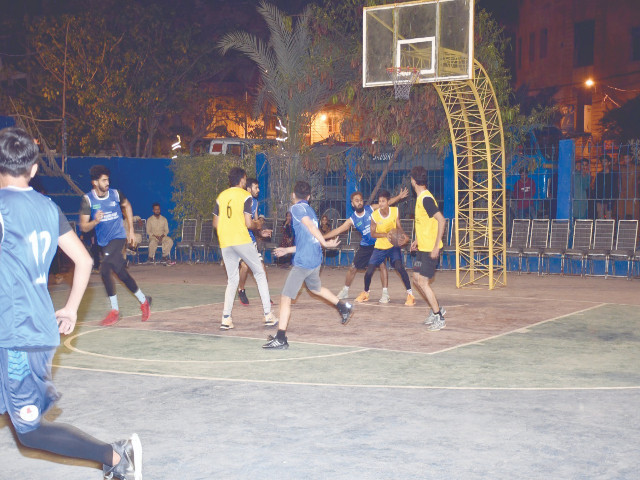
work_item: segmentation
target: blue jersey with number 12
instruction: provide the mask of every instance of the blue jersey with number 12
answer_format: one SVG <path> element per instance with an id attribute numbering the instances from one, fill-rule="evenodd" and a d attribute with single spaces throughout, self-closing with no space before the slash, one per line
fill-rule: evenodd
<path id="1" fill-rule="evenodd" d="M 63 217 L 55 202 L 29 188 L 6 187 L 0 190 L 0 347 L 18 349 L 24 348 L 53 347 L 59 345 L 59 334 L 53 305 L 47 288 L 49 268 L 56 251 Z"/>

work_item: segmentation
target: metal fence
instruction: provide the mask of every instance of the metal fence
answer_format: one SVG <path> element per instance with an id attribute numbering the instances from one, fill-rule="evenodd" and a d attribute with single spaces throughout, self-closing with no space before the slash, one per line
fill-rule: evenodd
<path id="1" fill-rule="evenodd" d="M 636 143 L 614 145 L 608 144 L 577 146 L 572 175 L 572 215 L 574 219 L 640 219 L 640 145 Z"/>

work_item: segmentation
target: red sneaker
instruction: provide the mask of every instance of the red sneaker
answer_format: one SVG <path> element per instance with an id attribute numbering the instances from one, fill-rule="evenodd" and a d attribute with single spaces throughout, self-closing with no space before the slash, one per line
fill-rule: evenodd
<path id="1" fill-rule="evenodd" d="M 150 317 L 150 308 L 152 301 L 152 297 L 148 296 L 147 295 L 145 302 L 141 304 L 140 309 L 141 307 L 142 317 L 142 322 L 146 322 Z"/>
<path id="2" fill-rule="evenodd" d="M 114 309 L 112 309 L 107 315 L 100 323 L 101 326 L 111 326 L 117 323 L 120 319 L 119 311 Z"/>

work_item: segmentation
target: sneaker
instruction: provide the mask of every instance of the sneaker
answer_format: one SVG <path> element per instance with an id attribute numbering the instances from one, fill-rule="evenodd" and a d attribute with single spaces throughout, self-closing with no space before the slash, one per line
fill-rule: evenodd
<path id="1" fill-rule="evenodd" d="M 348 289 L 345 285 L 338 294 L 337 297 L 337 298 L 341 300 L 346 299 L 348 296 Z"/>
<path id="2" fill-rule="evenodd" d="M 121 459 L 117 465 L 113 466 L 103 465 L 103 469 L 104 479 L 109 480 L 113 479 L 126 480 L 142 480 L 142 449 L 140 440 L 137 434 L 134 433 L 128 440 L 123 440 L 116 442 L 111 445 L 113 449 L 120 455 Z"/>
<path id="3" fill-rule="evenodd" d="M 356 302 L 361 303 L 369 301 L 369 293 L 365 291 L 362 291 L 355 300 Z"/>
<path id="4" fill-rule="evenodd" d="M 265 327 L 269 327 L 274 326 L 278 324 L 279 320 L 273 313 L 273 312 L 268 313 L 270 314 L 265 315 L 265 319 L 264 324 Z"/>
<path id="5" fill-rule="evenodd" d="M 142 322 L 146 322 L 150 317 L 150 307 L 152 303 L 152 297 L 148 296 L 146 296 L 145 302 L 141 304 L 140 309 L 141 307 L 142 316 L 141 320 Z"/>
<path id="6" fill-rule="evenodd" d="M 446 322 L 441 313 L 440 315 L 436 315 L 438 318 L 433 321 L 427 328 L 428 331 L 438 331 L 446 327 Z"/>
<path id="7" fill-rule="evenodd" d="M 414 306 L 416 303 L 415 298 L 412 294 L 408 294 L 407 297 L 405 304 L 405 306 Z"/>
<path id="8" fill-rule="evenodd" d="M 439 318 L 439 316 L 434 314 L 433 310 L 431 309 L 428 317 L 424 323 L 426 325 L 431 325 L 435 320 Z M 444 307 L 440 306 L 440 312 L 443 317 L 446 313 L 446 309 Z"/>
<path id="9" fill-rule="evenodd" d="M 383 291 L 383 293 L 380 299 L 379 298 L 379 303 L 384 304 L 386 304 L 390 302 L 390 297 L 388 293 L 384 293 Z"/>
<path id="10" fill-rule="evenodd" d="M 101 326 L 111 326 L 117 323 L 120 319 L 119 311 L 114 309 L 112 309 L 107 315 L 100 323 Z"/>
<path id="11" fill-rule="evenodd" d="M 220 329 L 222 330 L 226 330 L 233 329 L 234 327 L 231 316 L 227 318 L 223 317 L 221 322 Z"/>
<path id="12" fill-rule="evenodd" d="M 267 349 L 288 349 L 289 345 L 287 341 L 287 340 L 286 336 L 283 342 L 282 342 L 275 337 L 271 336 L 268 337 L 268 342 L 263 345 L 262 348 Z"/>
<path id="13" fill-rule="evenodd" d="M 240 290 L 238 290 L 238 296 L 240 300 L 242 305 L 249 305 L 249 301 L 244 288 Z"/>
<path id="14" fill-rule="evenodd" d="M 346 325 L 349 321 L 351 318 L 353 314 L 353 305 L 349 303 L 345 303 L 346 308 L 345 311 L 340 313 L 341 317 L 341 321 L 342 325 Z"/>
<path id="15" fill-rule="evenodd" d="M 164 257 L 163 260 L 163 264 L 167 266 L 172 266 L 176 264 L 176 262 L 169 257 Z"/>

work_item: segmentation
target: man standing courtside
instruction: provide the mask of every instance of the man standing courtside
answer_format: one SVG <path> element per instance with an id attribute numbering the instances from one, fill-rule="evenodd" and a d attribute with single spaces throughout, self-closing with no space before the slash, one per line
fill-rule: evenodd
<path id="1" fill-rule="evenodd" d="M 93 189 L 83 196 L 79 218 L 81 232 L 87 232 L 95 228 L 98 245 L 102 248 L 103 257 L 100 267 L 100 272 L 111 306 L 111 310 L 101 322 L 101 326 L 112 326 L 120 320 L 120 315 L 115 283 L 112 276 L 113 272 L 135 296 L 141 305 L 142 321 L 147 321 L 150 316 L 151 297 L 146 297 L 128 272 L 123 254 L 123 249 L 127 243 L 135 246 L 132 206 L 120 190 L 110 189 L 110 172 L 108 168 L 102 165 L 95 165 L 89 170 Z M 124 227 L 122 209 L 124 209 L 127 228 Z"/>
<path id="2" fill-rule="evenodd" d="M 52 381 L 51 363 L 62 334 L 70 334 L 75 328 L 78 307 L 88 284 L 93 262 L 85 248 L 58 207 L 48 198 L 34 191 L 28 184 L 37 172 L 38 148 L 34 140 L 22 129 L 8 128 L 0 131 L 0 414 L 8 413 L 19 440 L 24 446 L 70 457 L 94 461 L 103 464 L 104 478 L 115 478 L 123 480 L 141 480 L 142 452 L 139 437 L 134 433 L 130 439 L 117 442 L 111 445 L 100 441 L 71 425 L 47 421 L 42 417 L 60 397 Z M 58 246 L 75 264 L 73 280 L 65 307 L 55 312 L 47 287 L 49 268 Z M 22 478 L 35 478 L 24 472 Z"/>
<path id="3" fill-rule="evenodd" d="M 259 223 L 252 218 L 251 213 L 253 195 L 246 190 L 246 172 L 241 168 L 233 166 L 228 175 L 230 188 L 221 192 L 216 201 L 213 214 L 213 225 L 217 232 L 228 280 L 225 296 L 222 319 L 220 329 L 227 330 L 234 327 L 231 315 L 239 281 L 239 261 L 243 260 L 252 271 L 257 284 L 262 303 L 264 315 L 264 327 L 272 326 L 277 324 L 278 320 L 271 311 L 271 303 L 266 274 L 258 252 L 249 234 L 249 229 L 259 229 Z"/>
<path id="4" fill-rule="evenodd" d="M 415 225 L 416 239 L 411 246 L 412 251 L 417 249 L 413 277 L 414 283 L 426 298 L 431 308 L 431 312 L 425 323 L 430 331 L 438 331 L 446 326 L 444 315 L 446 312 L 444 308 L 440 306 L 430 284 L 434 277 L 440 254 L 440 250 L 443 246 L 442 239 L 446 223 L 444 217 L 440 211 L 434 197 L 427 189 L 427 173 L 424 167 L 418 166 L 412 169 L 410 174 L 412 186 L 416 193 L 417 197 L 415 209 Z"/>

